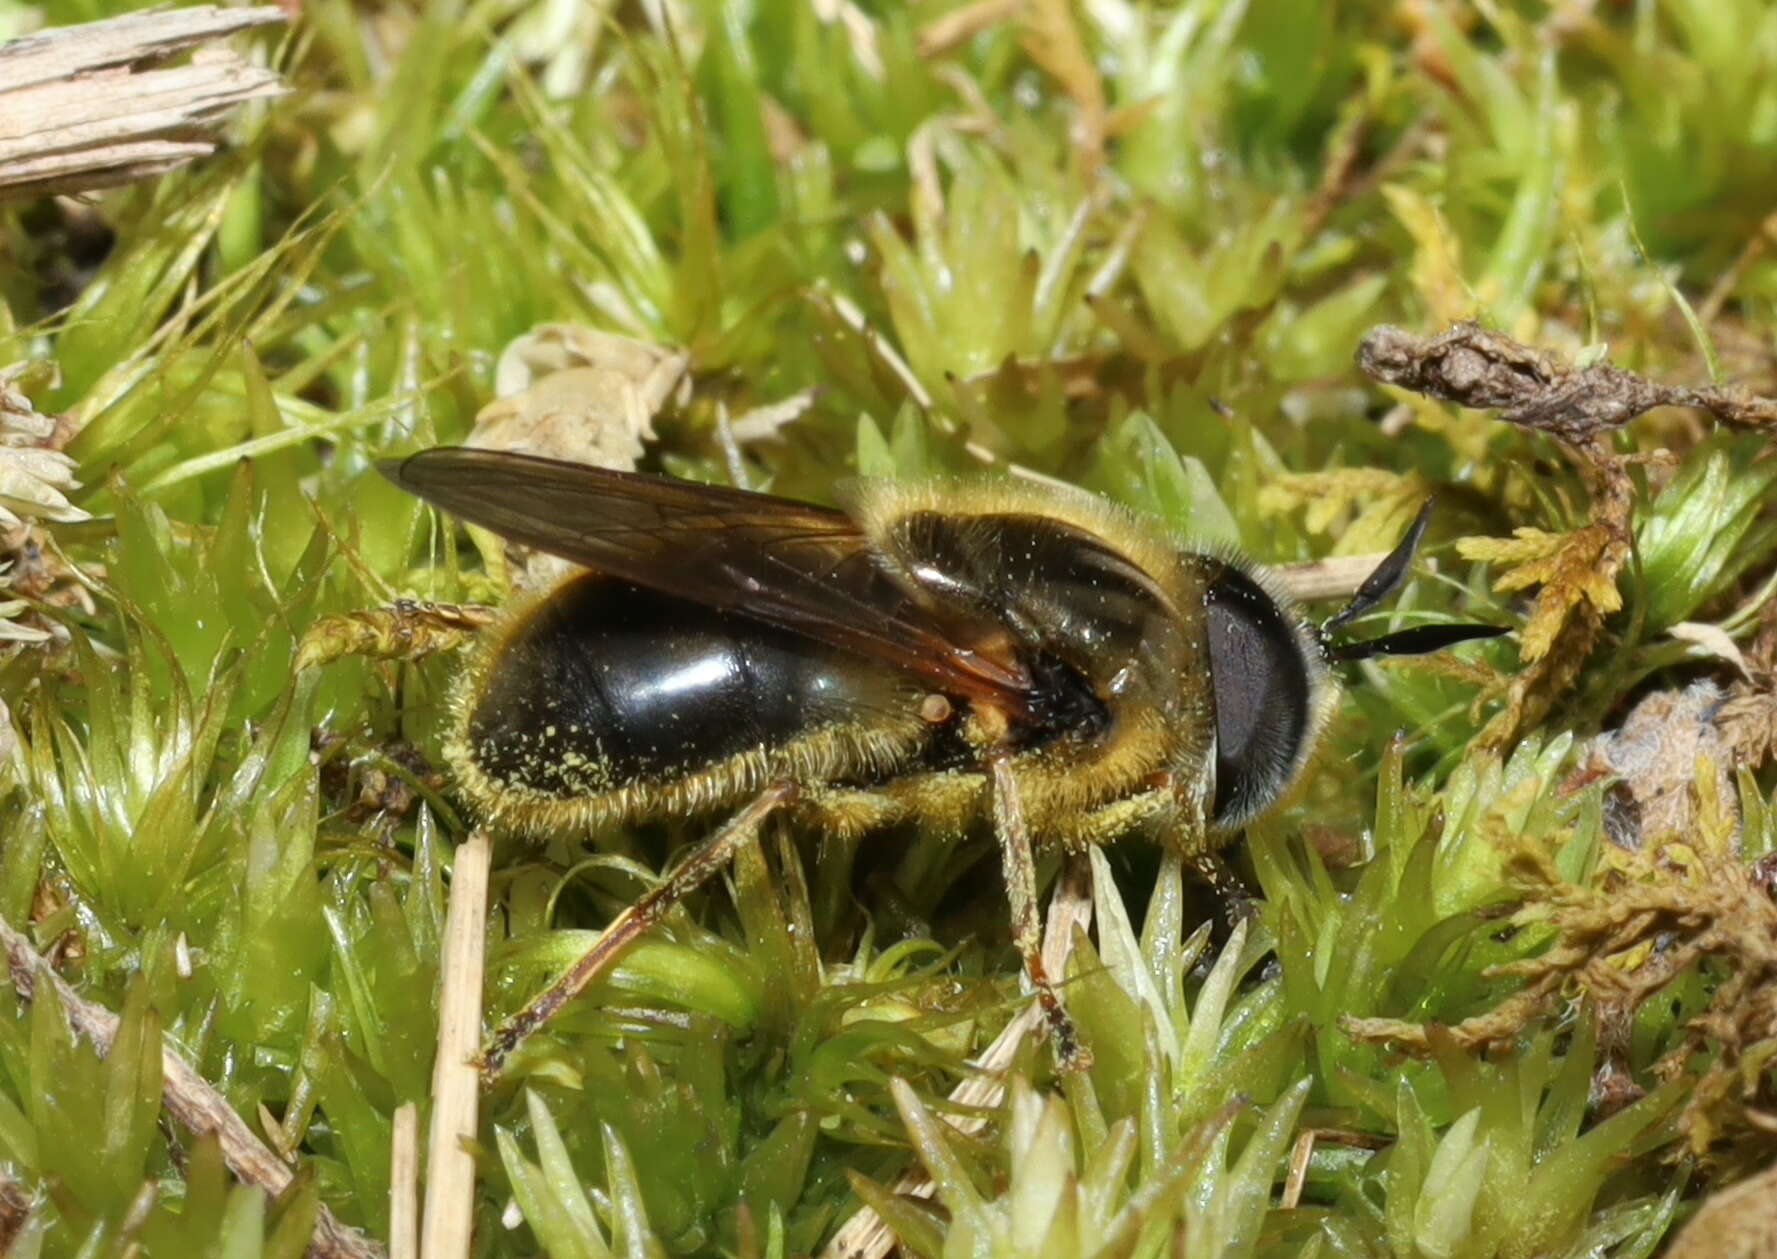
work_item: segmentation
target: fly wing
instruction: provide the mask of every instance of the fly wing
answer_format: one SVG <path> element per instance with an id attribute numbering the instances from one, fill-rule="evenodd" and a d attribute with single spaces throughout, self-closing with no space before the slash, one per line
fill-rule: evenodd
<path id="1" fill-rule="evenodd" d="M 971 610 L 921 606 L 878 565 L 869 541 L 850 517 L 838 511 L 767 495 L 500 451 L 446 447 L 383 463 L 380 468 L 394 483 L 463 520 L 613 577 L 717 609 L 734 612 L 891 665 L 942 691 L 993 705 L 1012 715 L 1027 714 L 1037 699 L 1037 685 L 1008 649 L 1006 632 Z"/>

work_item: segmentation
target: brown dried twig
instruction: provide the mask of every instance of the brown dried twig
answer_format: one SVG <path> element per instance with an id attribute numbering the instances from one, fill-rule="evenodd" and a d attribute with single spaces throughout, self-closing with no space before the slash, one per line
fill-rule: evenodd
<path id="1" fill-rule="evenodd" d="M 226 48 L 204 47 L 184 65 L 155 66 L 182 52 L 249 28 L 285 21 L 286 14 L 275 6 L 231 10 L 202 4 L 188 8 L 132 14 L 108 20 L 52 29 L 0 45 L 0 199 L 80 192 L 148 178 L 215 151 L 219 124 L 241 103 L 281 95 L 285 90 L 276 72 L 253 65 Z"/>
<path id="2" fill-rule="evenodd" d="M 166 1109 L 179 1123 L 195 1134 L 215 1133 L 227 1166 L 241 1180 L 274 1195 L 284 1192 L 293 1178 L 292 1170 L 261 1142 L 220 1093 L 185 1062 L 170 1046 L 162 1045 L 163 1098 Z M 78 996 L 35 950 L 29 939 L 0 917 L 0 937 L 14 989 L 22 998 L 31 999 L 39 982 L 51 984 L 75 1033 L 90 1041 L 101 1055 L 108 1053 L 118 1030 L 119 1016 Z M 308 1254 L 316 1259 L 384 1259 L 384 1248 L 338 1220 L 325 1205 L 321 1205 Z"/>
<path id="3" fill-rule="evenodd" d="M 1372 379 L 1465 407 L 1498 411 L 1504 420 L 1579 444 L 1661 405 L 1703 409 L 1724 425 L 1762 429 L 1777 426 L 1777 403 L 1735 386 L 1686 387 L 1661 384 L 1606 362 L 1579 367 L 1478 324 L 1464 322 L 1429 338 L 1387 324 L 1373 329 L 1364 337 L 1356 357 L 1361 370 Z"/>
<path id="4" fill-rule="evenodd" d="M 420 1236 L 421 1252 L 430 1259 L 465 1259 L 471 1251 L 476 1164 L 467 1143 L 476 1139 L 480 1077 L 473 1058 L 480 1044 L 488 885 L 493 840 L 486 831 L 477 830 L 455 852 L 443 954 L 437 1049 L 432 1084 L 432 1118 L 428 1144 L 427 1177 Z"/>

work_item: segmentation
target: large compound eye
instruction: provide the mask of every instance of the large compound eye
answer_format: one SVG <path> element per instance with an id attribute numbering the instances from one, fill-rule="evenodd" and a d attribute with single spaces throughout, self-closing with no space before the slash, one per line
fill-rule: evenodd
<path id="1" fill-rule="evenodd" d="M 1207 595 L 1209 650 L 1216 715 L 1216 783 L 1213 819 L 1219 828 L 1233 829 L 1265 810 L 1287 789 L 1306 759 L 1314 721 L 1315 689 L 1320 667 L 1292 617 L 1250 577 L 1229 565 L 1212 578 Z"/>

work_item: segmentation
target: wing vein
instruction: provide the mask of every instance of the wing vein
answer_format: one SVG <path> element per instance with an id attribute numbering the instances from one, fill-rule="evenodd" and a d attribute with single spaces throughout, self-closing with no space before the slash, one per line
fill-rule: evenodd
<path id="1" fill-rule="evenodd" d="M 511 453 L 467 448 L 437 448 L 382 466 L 392 481 L 454 515 L 506 537 L 648 589 L 750 617 L 842 650 L 879 660 L 933 688 L 995 705 L 1013 714 L 1027 713 L 1036 699 L 1035 684 L 1021 662 L 1007 652 L 1005 626 L 985 622 L 978 610 L 946 605 L 940 593 L 921 588 L 917 595 L 881 566 L 868 537 L 842 512 L 788 499 Z"/>

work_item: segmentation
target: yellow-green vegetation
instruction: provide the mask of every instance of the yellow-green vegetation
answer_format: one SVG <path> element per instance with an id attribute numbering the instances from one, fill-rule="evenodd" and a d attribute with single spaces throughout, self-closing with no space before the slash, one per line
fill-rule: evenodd
<path id="1" fill-rule="evenodd" d="M 990 838 L 778 836 L 688 906 L 525 1052 L 482 1109 L 476 1255 L 807 1255 L 868 1202 L 914 1256 L 1460 1259 L 1652 1256 L 1706 1191 L 1765 1165 L 1776 1151 L 1772 765 L 1777 719 L 1777 466 L 1757 408 L 1661 409 L 1616 424 L 1531 405 L 1507 420 L 1359 373 L 1353 353 L 1376 324 L 1432 335 L 1468 318 L 1546 352 L 1558 376 L 1611 363 L 1662 383 L 1771 391 L 1777 376 L 1777 11 L 1762 0 L 1241 1 L 651 0 L 629 6 L 538 0 L 303 1 L 289 30 L 256 37 L 294 90 L 239 119 L 232 149 L 158 182 L 75 202 L 0 205 L 0 464 L 8 570 L 0 693 L 11 714 L 0 800 L 0 912 L 85 999 L 123 1015 L 110 1056 L 69 1035 L 59 1002 L 0 993 L 0 1220 L 21 1255 L 297 1255 L 320 1203 L 375 1238 L 388 1235 L 392 1114 L 430 1089 L 444 901 L 463 818 L 438 755 L 452 652 L 414 661 L 373 622 L 337 622 L 297 667 L 308 630 L 398 599 L 498 603 L 512 572 L 499 555 L 376 476 L 373 460 L 466 437 L 509 344 L 547 323 L 595 327 L 688 356 L 640 442 L 643 467 L 827 501 L 844 476 L 1030 471 L 1082 484 L 1272 565 L 1386 550 L 1433 490 L 1439 515 L 1391 624 L 1488 619 L 1522 632 L 1435 658 L 1355 669 L 1310 785 L 1236 851 L 1262 896 L 1240 929 L 1139 842 L 1096 856 L 1096 932 L 1074 952 L 1065 992 L 1097 1064 L 1059 1083 L 1041 1046 L 1022 1051 L 1006 1101 L 971 1135 L 944 1123 L 966 1063 L 1023 1005 Z M 510 1012 L 652 880 L 701 823 L 498 849 L 489 929 L 491 1018 Z M 161 1117 L 160 1047 L 173 1046 L 298 1173 L 277 1200 L 231 1180 L 215 1143 Z M 117 0 L 11 1 L 0 34 L 119 12 Z M 931 1200 L 893 1190 L 915 1168 L 937 1181 Z"/>

